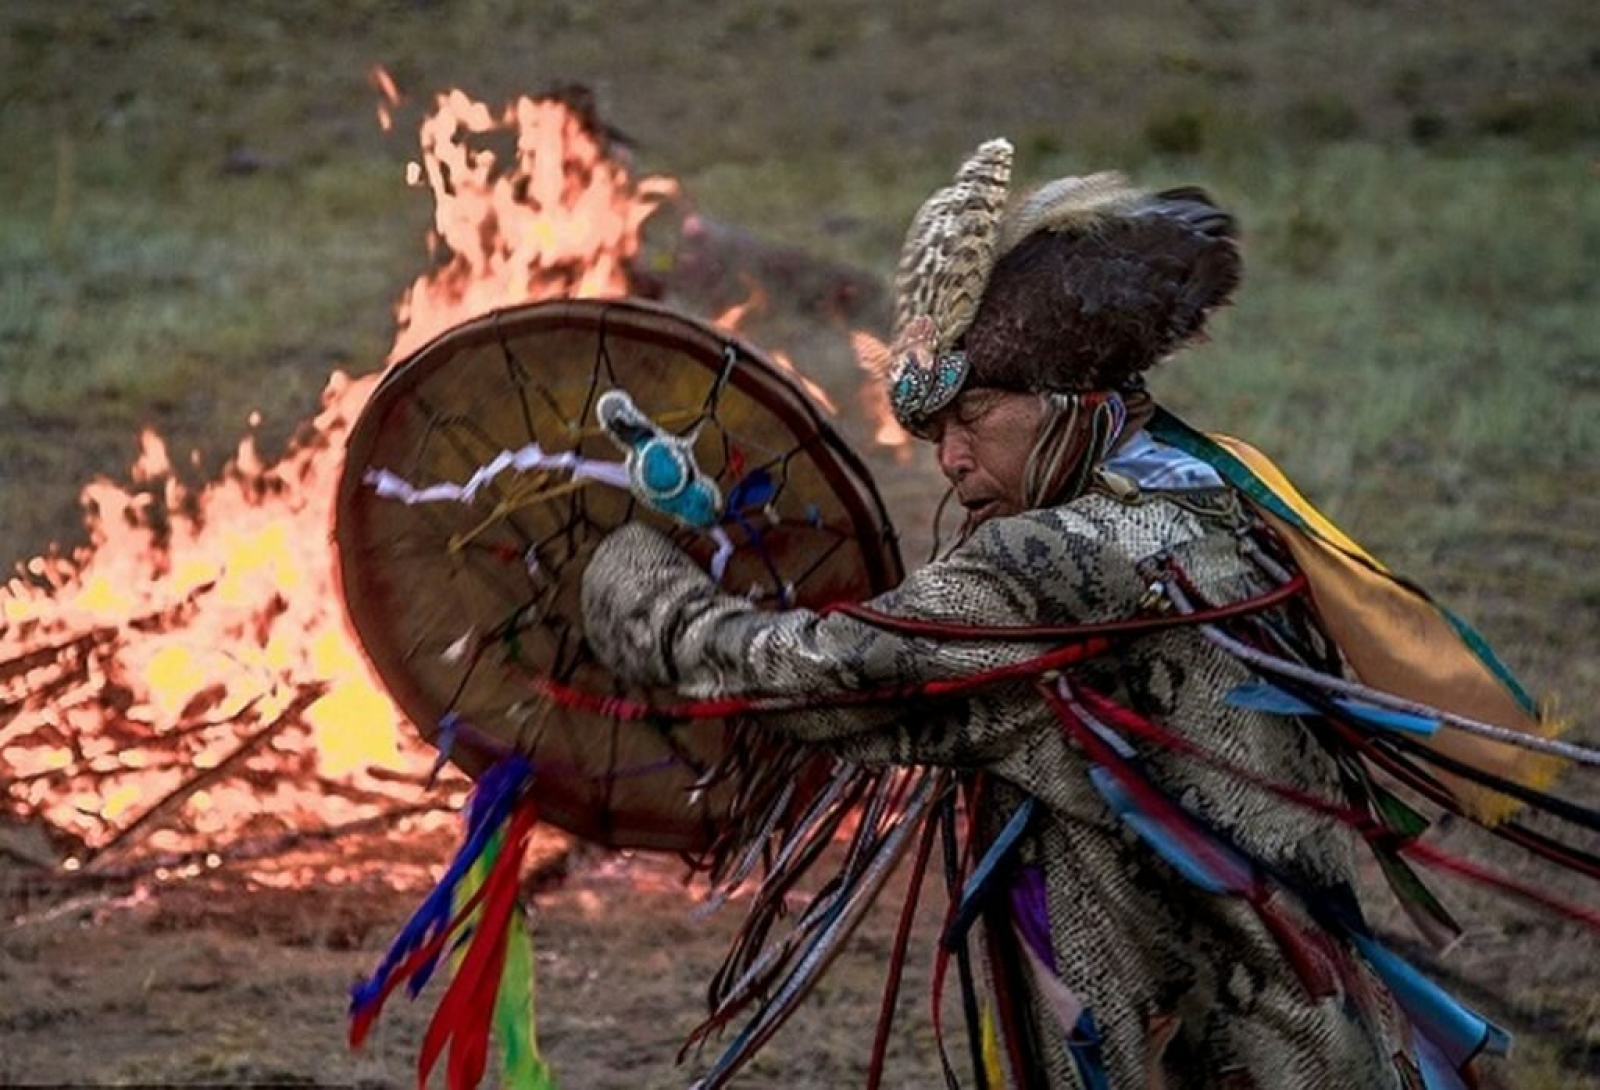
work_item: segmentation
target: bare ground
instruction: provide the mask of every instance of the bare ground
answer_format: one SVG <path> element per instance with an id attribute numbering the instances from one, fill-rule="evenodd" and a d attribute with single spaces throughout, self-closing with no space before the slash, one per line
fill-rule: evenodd
<path id="1" fill-rule="evenodd" d="M 241 869 L 227 867 L 197 880 L 124 882 L 98 889 L 14 867 L 0 875 L 8 924 L 0 934 L 0 1082 L 82 1085 L 123 1082 L 169 1085 L 402 1085 L 408 1082 L 431 997 L 414 1004 L 397 997 L 376 1036 L 360 1054 L 343 1045 L 345 993 L 352 979 L 370 970 L 421 890 L 394 891 L 374 877 L 288 892 L 255 888 Z M 564 1086 L 607 1088 L 686 1086 L 696 1067 L 675 1065 L 677 1048 L 698 1019 L 704 989 L 738 920 L 739 902 L 704 921 L 693 916 L 697 893 L 683 885 L 684 869 L 672 860 L 575 850 L 533 897 L 541 1040 Z M 1446 894 L 1469 925 L 1464 942 L 1443 958 L 1417 944 L 1385 894 L 1373 898 L 1378 921 L 1400 946 L 1461 996 L 1519 1034 L 1517 1056 L 1491 1073 L 1510 1086 L 1600 1086 L 1600 1016 L 1593 937 L 1521 906 L 1446 884 Z M 1452 589 L 1529 638 L 1517 657 L 1562 686 L 1579 708 L 1593 707 L 1594 663 L 1562 654 L 1562 647 L 1596 645 L 1595 613 L 1539 576 L 1549 565 L 1579 563 L 1587 531 L 1568 506 L 1555 504 L 1534 521 L 1510 523 Z M 741 1085 L 821 1088 L 859 1084 L 864 1077 L 899 897 L 894 886 L 798 1017 L 742 1078 Z M 932 891 L 922 908 L 890 1055 L 887 1086 L 940 1085 L 928 999 L 932 943 L 944 898 Z M 888 497 L 908 528 L 908 559 L 926 551 L 925 514 L 940 489 L 921 452 L 909 463 L 874 455 Z M 310 869 L 375 865 L 378 873 L 446 859 L 449 844 L 358 842 L 299 861 Z M 1576 898 L 1589 896 L 1579 883 L 1551 875 L 1471 830 L 1453 829 L 1444 842 Z M 798 346 L 842 384 L 851 364 L 837 335 L 814 329 Z M 553 840 L 544 851 L 559 854 L 569 846 Z"/>

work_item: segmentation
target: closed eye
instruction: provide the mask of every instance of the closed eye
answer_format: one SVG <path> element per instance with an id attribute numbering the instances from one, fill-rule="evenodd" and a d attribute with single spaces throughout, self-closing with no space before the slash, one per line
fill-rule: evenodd
<path id="1" fill-rule="evenodd" d="M 957 422 L 965 426 L 976 424 L 1000 403 L 1002 397 L 993 391 L 975 391 L 961 394 L 954 405 L 954 417 Z"/>

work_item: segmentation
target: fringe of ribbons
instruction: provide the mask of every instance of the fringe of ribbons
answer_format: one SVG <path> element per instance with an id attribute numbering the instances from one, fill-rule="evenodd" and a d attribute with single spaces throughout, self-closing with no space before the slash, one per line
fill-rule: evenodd
<path id="1" fill-rule="evenodd" d="M 352 988 L 349 1040 L 352 1049 L 363 1045 L 390 994 L 403 982 L 414 999 L 427 984 L 443 956 L 449 955 L 454 974 L 425 1032 L 418 1063 L 418 1088 L 425 1087 L 441 1056 L 448 1052 L 445 1068 L 448 1090 L 468 1090 L 479 1085 L 487 1069 L 490 1037 L 499 1043 L 501 1084 L 521 1090 L 552 1090 L 555 1084 L 537 1046 L 532 951 L 517 893 L 521 866 L 538 814 L 529 790 L 535 776 L 531 763 L 513 754 L 490 768 L 480 779 L 469 807 L 465 840 L 444 876 L 396 937 L 374 976 Z"/>
<path id="2" fill-rule="evenodd" d="M 619 719 L 667 722 L 951 697 L 1031 678 L 1092 765 L 1091 778 L 1111 809 L 1173 867 L 1202 888 L 1252 904 L 1311 994 L 1329 994 L 1346 970 L 1336 948 L 1348 943 L 1381 978 L 1411 1024 L 1413 1053 L 1429 1088 L 1466 1087 L 1473 1055 L 1507 1048 L 1505 1032 L 1460 1004 L 1375 940 L 1350 907 L 1308 892 L 1253 858 L 1165 795 L 1145 773 L 1129 738 L 1211 764 L 1363 835 L 1424 935 L 1446 939 L 1460 928 L 1405 863 L 1439 870 L 1526 900 L 1599 932 L 1600 913 L 1442 851 L 1421 839 L 1428 822 L 1367 774 L 1366 761 L 1447 810 L 1468 815 L 1495 834 L 1592 878 L 1600 878 L 1600 857 L 1508 819 L 1518 803 L 1583 827 L 1600 827 L 1600 813 L 1544 791 L 1559 761 L 1443 744 L 1435 717 L 1397 712 L 1302 679 L 1274 676 L 1229 694 L 1234 703 L 1320 725 L 1340 740 L 1349 798 L 1325 800 L 1243 769 L 1094 692 L 1071 686 L 1061 672 L 1155 629 L 1200 624 L 1210 639 L 1231 622 L 1252 649 L 1269 648 L 1282 636 L 1253 618 L 1300 597 L 1366 625 L 1366 604 L 1397 603 L 1441 630 L 1425 650 L 1452 667 L 1471 693 L 1488 692 L 1516 710 L 1512 727 L 1538 739 L 1556 731 L 1475 632 L 1415 588 L 1383 569 L 1274 477 L 1275 470 L 1252 450 L 1224 445 L 1159 412 L 1151 432 L 1209 463 L 1249 497 L 1310 571 L 1253 600 L 1098 625 L 994 629 L 892 618 L 858 605 L 837 608 L 865 623 L 936 638 L 1031 640 L 1046 645 L 1038 656 L 966 677 L 867 692 L 719 698 L 660 706 L 571 688 L 546 677 L 532 677 L 534 689 L 557 704 Z M 711 986 L 711 1014 L 685 1044 L 686 1052 L 742 1015 L 747 1019 L 699 1084 L 710 1089 L 730 1080 L 793 1012 L 847 940 L 902 858 L 914 858 L 910 894 L 898 928 L 867 1082 L 879 1085 L 916 900 L 936 842 L 940 843 L 952 904 L 935 966 L 934 1015 L 943 1057 L 940 994 L 953 957 L 968 1025 L 971 1065 L 979 1087 L 1001 1085 L 1007 1063 L 1021 1076 L 1020 1027 L 997 971 L 995 1005 L 979 1005 L 966 943 L 972 922 L 985 920 L 994 957 L 1028 968 L 1044 989 L 1086 1084 L 1106 1085 L 1093 1016 L 1055 975 L 1041 898 L 1009 857 L 1033 810 L 1025 805 L 977 859 L 973 840 L 957 845 L 956 777 L 938 770 L 877 771 L 841 765 L 809 803 L 781 790 L 749 846 L 720 871 L 722 889 L 736 887 L 766 858 L 766 874 L 732 952 Z M 465 841 L 445 875 L 398 936 L 374 976 L 352 990 L 350 1043 L 361 1045 L 390 993 L 403 981 L 414 998 L 446 955 L 455 971 L 425 1034 L 418 1067 L 419 1088 L 445 1053 L 450 1090 L 476 1086 L 486 1071 L 489 1038 L 500 1043 L 502 1085 L 541 1090 L 554 1086 L 535 1039 L 532 951 L 516 900 L 518 873 L 536 818 L 532 764 L 512 753 L 483 774 L 469 808 Z M 861 814 L 842 871 L 811 899 L 782 938 L 771 938 L 786 897 L 852 812 Z M 1382 649 L 1400 636 L 1378 628 L 1352 628 L 1333 637 Z M 1283 910 L 1279 892 L 1300 903 L 1312 927 Z M 1378 674 L 1403 658 L 1397 653 L 1370 666 Z M 1403 694 L 1427 707 L 1433 693 Z"/>

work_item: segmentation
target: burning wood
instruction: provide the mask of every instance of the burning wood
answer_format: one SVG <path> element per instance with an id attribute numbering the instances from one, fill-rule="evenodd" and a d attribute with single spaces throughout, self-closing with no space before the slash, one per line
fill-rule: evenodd
<path id="1" fill-rule="evenodd" d="M 42 826 L 70 872 L 133 873 L 155 859 L 241 859 L 229 844 L 291 848 L 317 836 L 443 823 L 440 804 L 459 804 L 466 782 L 452 773 L 445 792 L 424 792 L 433 758 L 377 685 L 345 625 L 328 549 L 334 491 L 345 436 L 376 381 L 332 375 L 321 411 L 277 464 L 264 465 L 247 438 L 220 480 L 190 493 L 173 473 L 161 439 L 147 431 L 130 489 L 99 479 L 84 489 L 92 544 L 75 555 L 31 560 L 0 592 L 0 795 L 6 815 Z M 395 360 L 448 326 L 495 307 L 557 295 L 627 295 L 627 265 L 638 249 L 641 224 L 677 187 L 668 179 L 633 180 L 599 128 L 559 97 L 520 98 L 497 111 L 457 91 L 438 97 L 421 133 L 422 167 L 438 203 L 430 248 L 441 252 L 438 267 L 416 280 L 399 304 Z M 391 78 L 375 70 L 382 120 L 402 101 Z M 515 151 L 506 159 L 493 146 L 509 138 Z"/>
<path id="2" fill-rule="evenodd" d="M 192 491 L 175 474 L 162 439 L 147 429 L 128 487 L 99 478 L 82 490 L 92 543 L 72 556 L 35 557 L 0 590 L 0 814 L 43 828 L 67 870 L 84 876 L 139 873 L 165 859 L 246 861 L 325 837 L 442 826 L 465 793 L 465 779 L 452 773 L 444 791 L 425 791 L 434 757 L 380 689 L 345 624 L 328 549 L 335 487 L 347 433 L 378 379 L 333 373 L 320 410 L 278 462 L 266 465 L 247 437 L 219 480 Z M 436 267 L 415 280 L 397 305 L 397 335 L 389 360 L 401 358 L 447 328 L 490 309 L 556 296 L 623 296 L 641 288 L 630 279 L 645 221 L 679 192 L 671 178 L 632 178 L 615 135 L 596 119 L 587 95 L 572 90 L 491 107 L 455 90 L 437 97 L 420 130 L 420 159 L 409 172 L 430 186 L 437 206 L 428 245 Z M 681 223 L 674 267 L 690 296 L 714 292 L 710 278 L 741 284 L 757 306 L 767 285 L 838 324 L 881 308 L 881 287 L 868 278 L 691 217 Z M 372 71 L 382 123 L 405 101 L 386 72 Z M 832 409 L 828 393 L 813 385 L 813 396 Z"/>
<path id="3" fill-rule="evenodd" d="M 254 731 L 237 746 L 214 764 L 184 779 L 172 790 L 121 828 L 85 862 L 84 869 L 93 872 L 104 869 L 104 861 L 113 858 L 143 831 L 154 828 L 163 817 L 176 811 L 183 803 L 208 786 L 225 778 L 249 755 L 291 725 L 297 722 L 308 706 L 327 693 L 327 683 L 315 682 L 305 687 L 274 719 Z"/>

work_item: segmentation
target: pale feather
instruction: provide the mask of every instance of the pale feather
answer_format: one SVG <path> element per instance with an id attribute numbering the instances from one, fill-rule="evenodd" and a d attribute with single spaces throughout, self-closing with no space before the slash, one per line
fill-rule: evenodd
<path id="1" fill-rule="evenodd" d="M 1038 231 L 1087 231 L 1118 216 L 1128 214 L 1148 197 L 1143 191 L 1133 188 L 1121 173 L 1103 172 L 1080 177 L 1064 177 L 1040 186 L 1008 213 L 1003 222 L 999 251 L 1002 255 Z"/>
<path id="2" fill-rule="evenodd" d="M 1010 142 L 997 138 L 983 144 L 961 165 L 952 184 L 933 193 L 918 211 L 909 230 L 896 275 L 896 313 L 894 331 L 896 340 L 911 320 L 926 314 L 935 320 L 938 349 L 949 347 L 971 321 L 997 254 L 999 224 L 1008 194 L 1013 152 Z"/>

